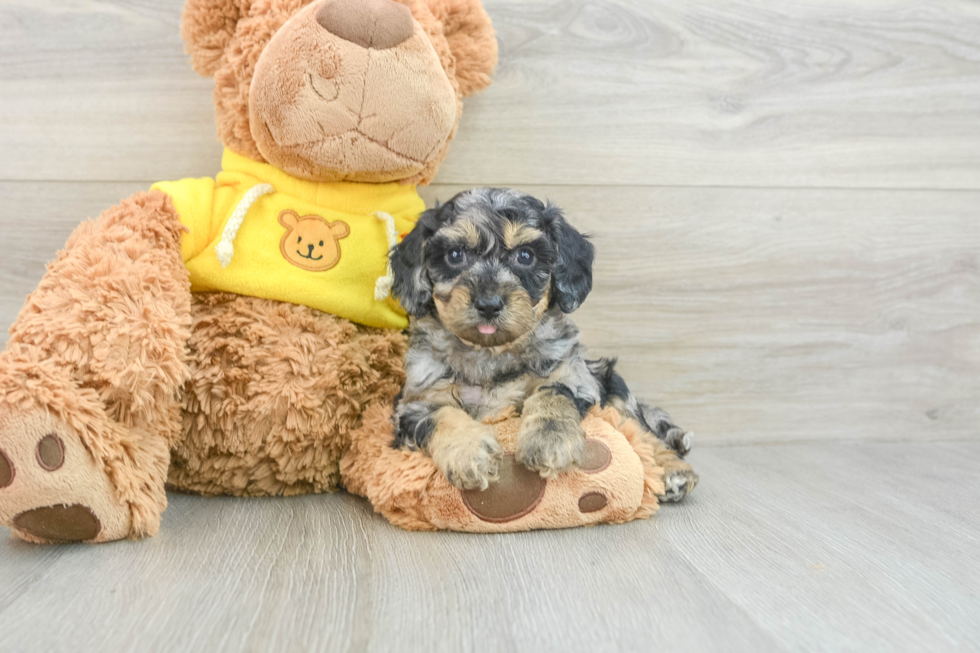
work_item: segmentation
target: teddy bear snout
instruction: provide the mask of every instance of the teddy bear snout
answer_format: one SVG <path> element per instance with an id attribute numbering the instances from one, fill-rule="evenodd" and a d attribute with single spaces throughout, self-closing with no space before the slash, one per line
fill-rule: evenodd
<path id="1" fill-rule="evenodd" d="M 414 34 L 414 20 L 408 7 L 391 0 L 329 0 L 316 12 L 316 19 L 320 26 L 338 37 L 366 48 L 385 49 L 394 47 L 409 39 Z"/>

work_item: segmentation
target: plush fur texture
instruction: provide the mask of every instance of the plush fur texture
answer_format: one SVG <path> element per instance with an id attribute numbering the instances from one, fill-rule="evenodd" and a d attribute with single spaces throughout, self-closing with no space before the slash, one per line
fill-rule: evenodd
<path id="1" fill-rule="evenodd" d="M 403 361 L 406 338 L 399 332 L 365 327 L 305 307 L 237 295 L 216 293 L 196 295 L 192 307 L 193 333 L 189 341 L 191 377 L 185 388 L 182 438 L 174 447 L 169 482 L 173 488 L 202 494 L 289 495 L 337 490 L 339 482 L 338 462 L 353 429 L 358 426 L 366 406 L 390 405 L 404 380 Z"/>
<path id="2" fill-rule="evenodd" d="M 128 514 L 129 528 L 106 539 L 155 534 L 166 502 L 163 485 L 169 461 L 168 449 L 176 443 L 180 433 L 179 389 L 189 375 L 184 347 L 190 333 L 190 292 L 180 253 L 181 226 L 168 196 L 155 192 L 137 195 L 78 228 L 29 299 L 11 329 L 8 349 L 0 357 L 0 449 L 27 451 L 48 432 L 56 433 L 75 452 L 76 443 L 91 455 L 97 465 L 71 465 L 38 479 L 15 496 L 13 486 L 0 497 L 0 520 L 7 524 L 20 512 L 43 506 L 56 495 L 63 505 L 85 500 L 104 524 L 119 522 L 107 506 L 120 505 Z M 33 461 L 21 457 L 13 461 L 18 469 L 34 468 Z M 43 482 L 63 490 L 44 490 Z"/>
<path id="3" fill-rule="evenodd" d="M 270 162 L 297 176 L 315 180 L 390 181 L 428 184 L 447 154 L 462 112 L 462 98 L 486 88 L 497 62 L 497 46 L 491 22 L 479 2 L 472 0 L 399 0 L 410 9 L 417 24 L 415 36 L 398 46 L 376 51 L 357 64 L 363 49 L 326 32 L 314 19 L 321 5 L 343 0 L 187 0 L 180 28 L 196 71 L 215 80 L 216 121 L 220 140 L 233 150 L 261 162 Z M 300 103 L 329 101 L 341 108 L 320 137 L 322 127 L 308 121 Z M 285 79 L 268 82 L 273 61 L 289 62 Z M 306 76 L 309 68 L 295 65 L 308 60 L 311 47 L 317 49 L 316 78 Z M 405 86 L 406 77 L 413 78 L 424 75 L 428 83 Z M 361 102 L 361 98 L 374 98 L 380 103 L 377 112 Z M 435 103 L 431 91 L 446 83 L 447 87 Z M 275 36 L 274 57 L 262 59 Z M 261 82 L 255 102 L 253 79 L 258 73 Z M 356 120 L 348 125 L 346 112 L 354 112 Z M 296 118 L 281 115 L 294 106 Z M 275 125 L 271 132 L 265 125 L 269 117 Z M 415 89 L 428 89 L 420 96 Z"/>
<path id="4" fill-rule="evenodd" d="M 465 495 L 450 483 L 433 460 L 423 452 L 392 448 L 391 410 L 383 405 L 365 411 L 363 426 L 352 434 L 352 446 L 340 462 L 347 490 L 368 498 L 376 510 L 394 524 L 410 530 L 448 530 L 478 532 L 502 532 L 573 527 L 604 523 L 619 523 L 648 517 L 658 510 L 658 496 L 664 495 L 664 471 L 658 457 L 667 462 L 678 460 L 676 454 L 655 439 L 646 438 L 644 429 L 635 421 L 625 420 L 613 409 L 591 411 L 581 423 L 589 439 L 603 443 L 610 453 L 608 465 L 598 471 L 575 470 L 540 483 L 540 496 L 525 514 L 502 519 L 485 519 L 475 512 L 479 495 Z M 514 453 L 521 421 L 511 409 L 481 420 L 506 452 Z M 582 500 L 588 495 L 600 495 L 605 501 L 601 508 L 591 511 L 582 510 Z"/>
<path id="5" fill-rule="evenodd" d="M 366 327 L 304 307 L 226 294 L 191 295 L 180 247 L 184 231 L 170 197 L 161 192 L 139 193 L 77 229 L 13 324 L 7 350 L 0 355 L 0 473 L 0 522 L 30 541 L 98 541 L 154 535 L 166 506 L 165 479 L 172 488 L 205 494 L 282 495 L 335 490 L 340 482 L 339 460 L 365 410 L 388 408 L 404 379 L 405 335 Z M 378 35 L 362 32 L 373 21 L 345 15 L 361 4 L 336 0 L 186 0 L 181 29 L 195 71 L 213 77 L 219 139 L 235 152 L 320 181 L 356 178 L 373 181 L 426 182 L 435 174 L 458 124 L 462 96 L 485 87 L 497 58 L 492 26 L 477 0 L 433 3 L 406 0 L 410 13 L 386 0 L 364 0 L 373 15 L 397 15 Z M 330 102 L 299 101 L 299 92 L 325 92 L 333 82 L 337 91 L 359 96 L 357 133 L 338 149 L 294 142 L 332 127 Z M 298 56 L 322 68 L 310 84 L 286 71 Z M 317 13 L 332 2 L 347 2 L 342 27 Z M 64 457 L 57 469 L 45 462 L 55 441 Z M 382 48 L 366 52 L 363 43 L 377 37 Z M 274 123 L 278 134 L 263 142 L 263 129 Z"/>
<path id="6" fill-rule="evenodd" d="M 330 9 L 346 0 L 334 0 L 326 5 L 311 4 L 289 20 L 269 41 L 256 65 L 249 99 L 249 125 L 258 150 L 266 160 L 288 173 L 304 179 L 370 182 L 386 182 L 410 179 L 429 165 L 432 154 L 443 149 L 458 120 L 457 90 L 441 66 L 428 37 L 403 6 L 389 0 L 365 0 L 359 5 L 389 7 L 384 18 L 400 20 L 402 9 L 410 22 L 411 36 L 390 48 L 370 49 L 331 33 L 324 23 L 337 29 L 335 22 L 324 20 L 322 9 Z M 348 18 L 359 15 L 348 11 L 337 15 Z M 373 17 L 363 16 L 358 25 Z"/>

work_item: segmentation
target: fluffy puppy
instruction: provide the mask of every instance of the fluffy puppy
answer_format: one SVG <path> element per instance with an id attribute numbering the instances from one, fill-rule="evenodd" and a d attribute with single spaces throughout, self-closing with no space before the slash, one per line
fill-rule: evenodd
<path id="1" fill-rule="evenodd" d="M 579 422 L 593 405 L 612 405 L 638 422 L 682 457 L 689 450 L 692 436 L 672 423 L 665 411 L 638 403 L 614 368 L 614 359 L 586 360 L 578 329 L 567 315 L 579 307 L 591 290 L 594 247 L 566 221 L 560 209 L 521 192 L 505 189 L 481 188 L 464 192 L 421 216 L 415 229 L 390 254 L 395 293 L 411 319 L 406 383 L 398 401 L 395 416 L 395 446 L 426 451 L 452 484 L 464 489 L 485 488 L 496 478 L 502 449 L 481 419 L 513 405 L 523 416 L 515 454 L 519 462 L 549 478 L 580 464 L 586 438 Z M 693 489 L 698 477 L 685 462 L 667 466 L 667 500 L 679 500 Z"/>

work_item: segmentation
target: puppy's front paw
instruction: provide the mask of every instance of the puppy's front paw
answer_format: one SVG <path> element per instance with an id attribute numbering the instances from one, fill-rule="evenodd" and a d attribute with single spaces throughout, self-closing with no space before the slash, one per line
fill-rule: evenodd
<path id="1" fill-rule="evenodd" d="M 539 419 L 532 419 L 524 421 L 518 435 L 515 458 L 529 469 L 539 472 L 542 477 L 551 478 L 568 471 L 581 464 L 585 445 L 585 434 L 579 422 L 571 420 Z"/>
<path id="2" fill-rule="evenodd" d="M 429 455 L 451 484 L 461 489 L 487 489 L 489 483 L 499 479 L 499 465 L 503 455 L 503 449 L 497 441 L 491 428 L 481 424 L 474 423 L 456 432 L 442 432 L 434 436 Z"/>

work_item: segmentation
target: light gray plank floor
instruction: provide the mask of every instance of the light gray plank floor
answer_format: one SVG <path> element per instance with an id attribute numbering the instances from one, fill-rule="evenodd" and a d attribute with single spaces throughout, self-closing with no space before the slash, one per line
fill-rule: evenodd
<path id="1" fill-rule="evenodd" d="M 467 102 L 459 134 L 434 186 L 422 192 L 428 202 L 473 185 L 516 185 L 562 204 L 574 223 L 594 233 L 599 252 L 595 292 L 576 317 L 594 354 L 617 355 L 633 386 L 700 434 L 691 458 L 703 481 L 686 505 L 666 507 L 652 520 L 623 526 L 499 536 L 406 533 L 389 525 L 360 500 L 343 494 L 275 500 L 173 498 L 158 538 L 103 546 L 39 547 L 0 537 L 0 651 L 473 650 L 980 651 L 980 219 L 980 4 L 967 0 L 795 0 L 773 4 L 740 0 L 485 0 L 501 43 L 501 63 L 491 90 Z M 177 33 L 181 0 L 0 0 L 0 329 L 5 329 L 77 222 L 162 179 L 214 175 L 219 164 L 209 81 L 191 73 Z"/>
<path id="2" fill-rule="evenodd" d="M 4 650 L 222 651 L 265 650 L 614 651 L 976 650 L 980 645 L 980 558 L 980 485 L 975 482 L 980 442 L 948 443 L 861 443 L 710 447 L 693 456 L 705 480 L 686 505 L 666 506 L 653 520 L 612 527 L 494 536 L 407 533 L 391 527 L 362 501 L 344 494 L 287 499 L 210 499 L 172 495 L 160 536 L 145 542 L 41 548 L 11 540 L 0 548 L 0 625 Z"/>
<path id="3" fill-rule="evenodd" d="M 491 91 L 467 101 L 461 129 L 439 178 L 445 184 L 599 184 L 936 188 L 980 188 L 980 120 L 980 5 L 970 0 L 796 0 L 772 3 L 743 0 L 672 2 L 665 0 L 486 0 L 501 46 L 501 62 Z M 1 151 L 17 155 L 0 157 L 0 179 L 146 180 L 211 175 L 217 164 L 210 82 L 191 74 L 177 34 L 181 0 L 3 0 L 0 4 L 0 85 Z"/>

